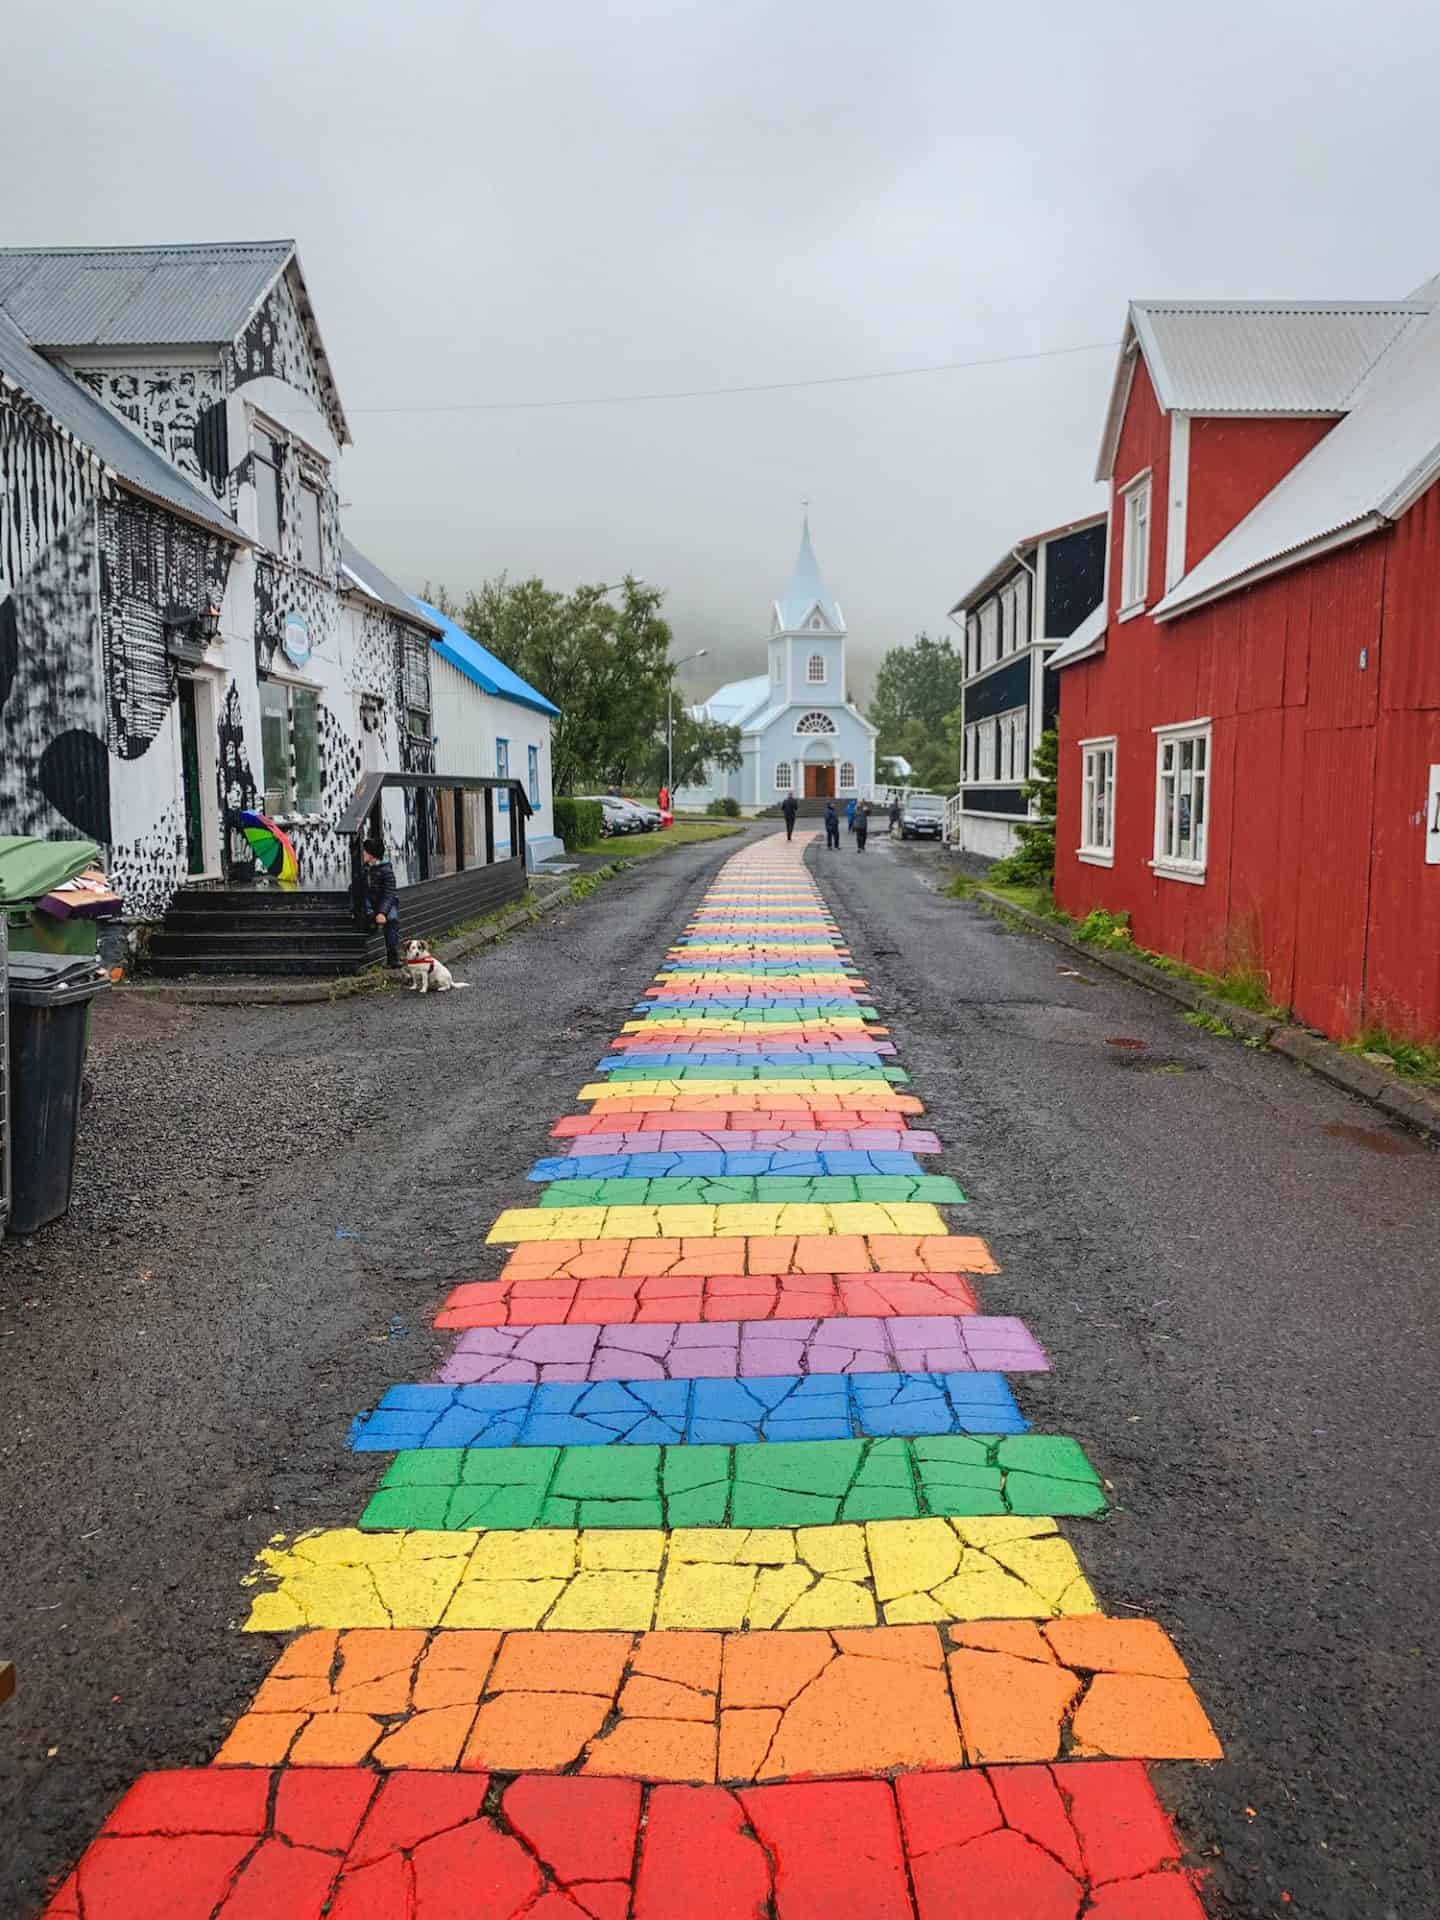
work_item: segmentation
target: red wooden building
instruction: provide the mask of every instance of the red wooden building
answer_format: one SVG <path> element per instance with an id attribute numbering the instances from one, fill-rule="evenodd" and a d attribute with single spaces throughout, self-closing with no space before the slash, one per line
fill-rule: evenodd
<path id="1" fill-rule="evenodd" d="M 1132 305 L 1106 423 L 1098 475 L 1112 490 L 1105 632 L 1063 646 L 1051 661 L 1061 680 L 1056 899 L 1069 914 L 1128 911 L 1136 942 L 1213 972 L 1262 968 L 1273 1000 L 1337 1037 L 1371 1026 L 1422 1039 L 1440 1033 L 1440 487 L 1440 281 L 1397 303 Z"/>

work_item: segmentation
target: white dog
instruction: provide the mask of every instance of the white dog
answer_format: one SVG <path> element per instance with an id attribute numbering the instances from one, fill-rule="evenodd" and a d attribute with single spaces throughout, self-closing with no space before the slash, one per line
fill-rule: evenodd
<path id="1" fill-rule="evenodd" d="M 433 984 L 436 991 L 443 992 L 469 984 L 455 981 L 449 969 L 419 940 L 411 940 L 405 949 L 405 963 L 410 972 L 409 988 L 426 994 Z"/>

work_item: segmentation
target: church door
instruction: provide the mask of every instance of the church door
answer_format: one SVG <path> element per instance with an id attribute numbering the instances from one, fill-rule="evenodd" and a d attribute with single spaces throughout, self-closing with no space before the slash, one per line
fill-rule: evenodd
<path id="1" fill-rule="evenodd" d="M 804 768 L 804 790 L 806 798 L 829 798 L 835 795 L 835 771 L 833 763 L 807 763 Z"/>

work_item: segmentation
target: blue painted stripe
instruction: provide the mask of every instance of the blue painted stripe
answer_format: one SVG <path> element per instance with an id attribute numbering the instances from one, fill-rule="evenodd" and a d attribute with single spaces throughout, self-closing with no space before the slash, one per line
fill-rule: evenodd
<path id="1" fill-rule="evenodd" d="M 353 1422 L 349 1443 L 357 1451 L 392 1451 L 418 1448 L 640 1444 L 728 1444 L 956 1433 L 1017 1433 L 1028 1429 L 1008 1384 L 1000 1373 L 950 1373 L 763 1377 L 740 1380 L 650 1381 L 450 1388 L 439 1384 L 390 1389 L 376 1410 Z"/>
<path id="2" fill-rule="evenodd" d="M 824 1150 L 814 1153 L 762 1150 L 747 1152 L 706 1151 L 640 1154 L 557 1156 L 536 1161 L 526 1177 L 533 1182 L 594 1178 L 736 1177 L 776 1175 L 790 1177 L 856 1176 L 873 1174 L 915 1176 L 926 1171 L 917 1155 L 896 1151 Z"/>

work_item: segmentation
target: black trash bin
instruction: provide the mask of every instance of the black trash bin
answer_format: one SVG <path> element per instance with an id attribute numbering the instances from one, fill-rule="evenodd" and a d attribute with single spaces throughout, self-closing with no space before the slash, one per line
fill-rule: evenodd
<path id="1" fill-rule="evenodd" d="M 11 1204 L 9 1232 L 30 1233 L 60 1217 L 69 1209 L 91 1000 L 109 981 L 95 961 L 63 954 L 12 952 L 9 957 L 9 1098 L 11 1165 Z"/>

